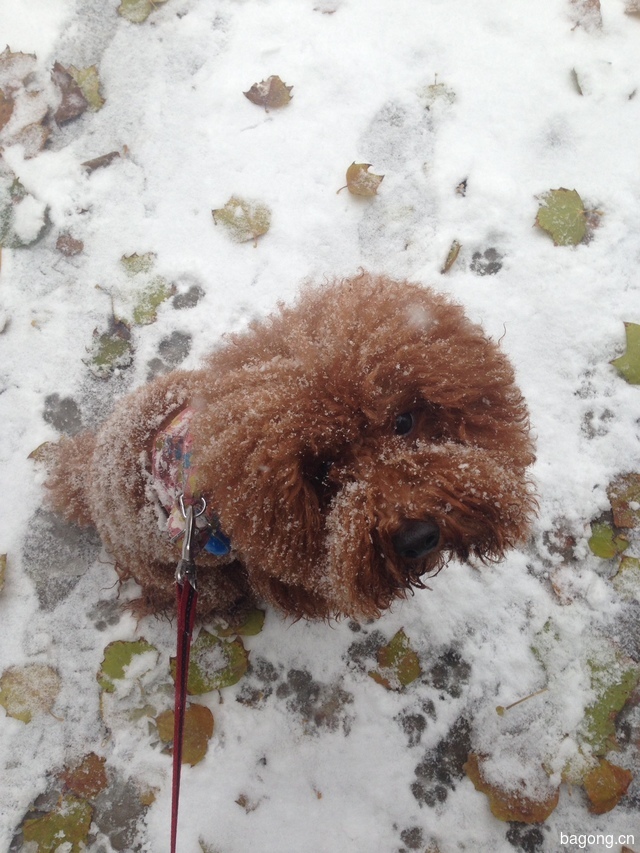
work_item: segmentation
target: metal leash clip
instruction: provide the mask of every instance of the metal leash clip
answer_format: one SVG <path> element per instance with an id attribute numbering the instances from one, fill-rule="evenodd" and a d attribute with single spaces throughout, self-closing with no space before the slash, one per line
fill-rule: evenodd
<path id="1" fill-rule="evenodd" d="M 207 504 L 202 497 L 195 507 L 191 504 L 185 507 L 184 502 L 184 495 L 180 495 L 179 502 L 185 521 L 184 537 L 181 556 L 176 569 L 176 582 L 181 585 L 187 580 L 193 589 L 197 590 L 196 568 L 193 551 L 194 535 L 196 528 L 196 518 L 204 513 Z"/>

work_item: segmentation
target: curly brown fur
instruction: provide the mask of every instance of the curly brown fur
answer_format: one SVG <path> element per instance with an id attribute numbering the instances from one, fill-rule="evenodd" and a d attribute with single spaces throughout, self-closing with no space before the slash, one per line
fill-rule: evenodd
<path id="1" fill-rule="evenodd" d="M 151 437 L 170 416 L 188 404 L 195 409 L 191 428 L 201 484 L 233 545 L 232 554 L 221 558 L 202 553 L 199 558 L 200 612 L 228 612 L 255 596 L 296 617 L 375 616 L 443 566 L 450 557 L 496 560 L 525 537 L 535 506 L 525 471 L 534 459 L 526 407 L 506 357 L 456 305 L 427 287 L 364 274 L 355 278 L 304 289 L 298 302 L 232 336 L 195 371 L 175 371 L 127 396 L 97 434 L 63 440 L 48 485 L 53 506 L 81 525 L 92 520 L 121 569 L 135 577 L 151 610 L 171 607 L 177 548 L 162 532 L 163 518 L 154 496 L 149 457 Z"/>

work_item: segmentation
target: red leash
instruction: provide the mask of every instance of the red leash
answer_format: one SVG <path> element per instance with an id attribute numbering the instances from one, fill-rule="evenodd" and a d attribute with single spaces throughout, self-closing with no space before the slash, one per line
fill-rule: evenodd
<path id="1" fill-rule="evenodd" d="M 184 511 L 185 527 L 182 555 L 176 570 L 176 587 L 178 614 L 178 631 L 176 663 L 173 756 L 172 802 L 171 825 L 171 853 L 175 853 L 176 847 L 183 742 L 191 638 L 195 620 L 197 599 L 196 568 L 192 551 L 195 522 L 194 505 L 188 505 Z"/>

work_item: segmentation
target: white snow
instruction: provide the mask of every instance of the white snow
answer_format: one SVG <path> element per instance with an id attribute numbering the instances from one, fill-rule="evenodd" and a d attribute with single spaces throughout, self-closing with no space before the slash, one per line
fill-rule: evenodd
<path id="1" fill-rule="evenodd" d="M 261 659 L 274 666 L 273 692 L 255 706 L 238 701 L 246 684 L 265 689 L 256 677 L 200 699 L 215 715 L 215 731 L 205 760 L 183 774 L 179 850 L 225 853 L 396 853 L 400 850 L 459 851 L 574 850 L 560 844 L 560 835 L 602 835 L 589 849 L 620 849 L 619 835 L 636 835 L 629 848 L 640 851 L 639 782 L 635 779 L 626 802 L 599 818 L 589 813 L 581 790 L 562 785 L 559 805 L 536 836 L 494 819 L 484 796 L 464 777 L 432 807 L 412 794 L 417 767 L 462 715 L 471 722 L 473 749 L 491 754 L 491 779 L 539 784 L 543 763 L 555 780 L 576 747 L 573 735 L 592 696 L 587 665 L 588 650 L 604 636 L 638 652 L 638 602 L 621 599 L 609 579 L 616 563 L 596 559 L 587 547 L 590 521 L 609 508 L 606 487 L 618 473 L 640 470 L 640 388 L 627 384 L 609 363 L 625 350 L 624 321 L 640 323 L 640 63 L 640 18 L 624 14 L 625 0 L 601 0 L 603 26 L 576 26 L 576 5 L 567 0 L 421 0 L 169 0 L 138 26 L 118 17 L 116 0 L 0 0 L 2 38 L 13 50 L 37 54 L 39 78 L 47 82 L 52 65 L 98 66 L 105 106 L 65 125 L 34 158 L 9 139 L 1 156 L 31 196 L 20 202 L 19 237 L 34 236 L 47 206 L 49 228 L 38 244 L 3 251 L 0 278 L 0 554 L 8 554 L 7 578 L 0 596 L 0 671 L 37 660 L 59 670 L 64 687 L 52 713 L 26 724 L 0 713 L 0 851 L 7 851 L 24 814 L 66 763 L 93 750 L 106 757 L 111 775 L 157 795 L 124 849 L 168 851 L 171 761 L 153 742 L 146 719 L 105 731 L 95 676 L 108 642 L 143 637 L 155 645 L 166 668 L 175 642 L 170 624 L 123 615 L 109 556 L 86 542 L 54 555 L 42 530 L 42 474 L 27 456 L 59 432 L 42 418 L 48 396 L 73 397 L 85 421 L 103 416 L 114 398 L 145 379 L 160 342 L 176 330 L 193 336 L 184 367 L 194 367 L 221 336 L 293 298 L 302 280 L 355 273 L 359 267 L 424 282 L 451 294 L 508 352 L 529 405 L 538 445 L 533 475 L 541 504 L 531 543 L 496 567 L 449 566 L 424 590 L 357 632 L 348 624 L 293 624 L 268 611 L 263 633 L 245 640 L 256 672 Z M 135 364 L 107 384 L 92 380 L 85 364 L 95 328 L 105 331 L 112 307 L 128 307 L 122 255 L 156 253 L 155 270 L 185 293 L 195 284 L 206 292 L 197 307 L 178 311 L 165 302 L 154 324 L 135 330 Z M 540 194 L 557 187 L 575 188 L 601 219 L 589 245 L 558 247 L 534 225 Z M 359 664 L 353 647 L 377 631 L 386 642 L 403 627 L 427 676 L 401 693 L 388 692 L 366 675 L 376 659 Z M 235 244 L 210 214 L 235 194 L 270 206 L 272 227 L 257 243 Z M 294 89 L 287 108 L 266 112 L 241 94 L 273 73 Z M 385 178 L 373 200 L 338 192 L 351 162 L 367 162 Z M 319 705 L 296 694 L 294 671 L 306 671 L 336 703 L 330 723 L 309 722 Z M 439 685 L 432 667 L 453 648 L 466 668 L 457 685 Z M 559 636 L 545 670 L 532 650 L 549 620 Z M 54 246 L 63 231 L 84 242 L 83 253 L 66 258 Z M 496 249 L 503 264 L 495 276 L 476 273 L 486 249 Z M 549 547 L 551 534 L 575 537 L 574 562 Z M 420 742 L 413 742 L 399 721 L 408 716 L 424 718 Z M 113 151 L 122 157 L 89 174 L 80 164 Z M 106 824 L 95 829 L 91 850 L 111 853 Z M 453 239 L 463 246 L 448 274 L 440 273 Z M 545 692 L 498 716 L 494 711 L 546 687 Z M 640 763 L 632 747 L 616 760 Z"/>

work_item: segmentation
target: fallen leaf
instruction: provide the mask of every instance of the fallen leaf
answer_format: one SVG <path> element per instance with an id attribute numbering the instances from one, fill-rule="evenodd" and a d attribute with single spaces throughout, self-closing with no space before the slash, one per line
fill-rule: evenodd
<path id="1" fill-rule="evenodd" d="M 552 237 L 555 245 L 559 246 L 576 245 L 585 240 L 587 233 L 586 215 L 583 203 L 578 193 L 574 190 L 560 188 L 544 193 L 540 198 L 540 204 L 535 223 Z"/>
<path id="2" fill-rule="evenodd" d="M 485 778 L 482 772 L 483 757 L 471 752 L 468 759 L 464 766 L 464 770 L 476 789 L 487 796 L 491 812 L 498 819 L 505 822 L 514 821 L 529 824 L 544 822 L 556 808 L 559 800 L 559 787 L 551 789 L 548 795 L 544 798 L 533 798 L 522 792 L 503 789 L 497 785 L 489 783 Z"/>
<path id="3" fill-rule="evenodd" d="M 424 89 L 421 94 L 424 105 L 428 111 L 439 105 L 449 106 L 455 102 L 456 98 L 456 94 L 450 87 L 443 83 L 437 83 L 437 76 L 435 82 Z"/>
<path id="4" fill-rule="evenodd" d="M 59 124 L 75 119 L 85 112 L 88 106 L 88 102 L 79 86 L 67 68 L 56 62 L 51 73 L 52 80 L 61 93 L 62 99 L 54 115 L 55 121 Z"/>
<path id="5" fill-rule="evenodd" d="M 292 97 L 290 93 L 294 86 L 288 86 L 281 80 L 279 76 L 275 75 L 252 85 L 248 91 L 243 93 L 252 103 L 264 107 L 267 112 L 271 109 L 276 109 L 284 107 L 291 101 Z"/>
<path id="6" fill-rule="evenodd" d="M 107 331 L 101 333 L 95 330 L 91 349 L 92 357 L 87 363 L 92 372 L 97 378 L 106 379 L 116 371 L 125 369 L 133 363 L 133 345 L 131 341 L 131 332 L 128 324 L 115 318 L 111 318 Z"/>
<path id="7" fill-rule="evenodd" d="M 120 16 L 133 23 L 143 23 L 156 8 L 168 0 L 121 0 L 120 6 L 118 7 L 117 11 Z"/>
<path id="8" fill-rule="evenodd" d="M 253 609 L 247 614 L 245 619 L 241 624 L 217 629 L 216 633 L 220 637 L 229 637 L 237 635 L 244 636 L 254 636 L 260 633 L 263 629 L 265 618 L 265 611 L 258 609 Z"/>
<path id="9" fill-rule="evenodd" d="M 640 559 L 631 557 L 623 557 L 620 562 L 618 571 L 611 581 L 614 588 L 620 597 L 627 601 L 636 601 L 640 602 Z"/>
<path id="10" fill-rule="evenodd" d="M 34 244 L 43 236 L 47 223 L 47 208 L 39 203 L 35 197 L 29 194 L 16 176 L 11 172 L 0 167 L 0 245 L 9 248 L 23 248 Z"/>
<path id="11" fill-rule="evenodd" d="M 108 781 L 105 767 L 106 759 L 90 752 L 78 763 L 69 768 L 65 768 L 61 774 L 61 779 L 71 792 L 82 799 L 92 799 L 108 787 Z"/>
<path id="12" fill-rule="evenodd" d="M 368 172 L 371 164 L 357 163 L 353 162 L 347 170 L 346 175 L 346 185 L 336 192 L 341 192 L 342 189 L 347 188 L 349 192 L 357 196 L 370 197 L 376 195 L 378 188 L 385 175 L 378 175 Z"/>
<path id="13" fill-rule="evenodd" d="M 70 234 L 66 233 L 59 236 L 56 242 L 56 249 L 62 254 L 67 257 L 71 257 L 80 254 L 84 248 L 84 243 L 81 241 L 73 238 Z"/>
<path id="14" fill-rule="evenodd" d="M 77 853 L 85 849 L 93 814 L 93 810 L 90 804 L 85 801 L 71 796 L 62 797 L 55 810 L 38 817 L 26 820 L 22 827 L 24 841 L 28 843 L 34 842 L 37 846 L 37 853 L 60 853 L 64 850 L 70 853 Z"/>
<path id="15" fill-rule="evenodd" d="M 457 259 L 461 248 L 461 244 L 457 240 L 453 240 L 446 259 L 444 264 L 441 270 L 440 269 L 441 274 L 447 273 L 451 268 Z"/>
<path id="16" fill-rule="evenodd" d="M 235 684 L 243 677 L 248 668 L 248 653 L 239 637 L 232 641 L 223 640 L 203 629 L 192 646 L 187 685 L 189 695 L 199 695 Z M 171 657 L 171 673 L 175 682 L 176 659 Z"/>
<path id="17" fill-rule="evenodd" d="M 617 748 L 615 723 L 616 717 L 626 704 L 640 681 L 640 667 L 622 658 L 620 654 L 607 652 L 604 660 L 589 660 L 587 664 L 590 674 L 591 686 L 597 698 L 586 710 L 578 733 L 580 741 L 589 745 L 594 756 L 604 756 L 608 750 Z"/>
<path id="18" fill-rule="evenodd" d="M 0 88 L 0 131 L 4 128 L 9 121 L 13 113 L 14 107 L 14 99 L 6 95 Z"/>
<path id="19" fill-rule="evenodd" d="M 87 103 L 89 110 L 93 112 L 99 111 L 104 105 L 105 100 L 100 93 L 100 81 L 97 67 L 95 65 L 83 68 L 77 68 L 72 65 L 67 70 L 81 91 Z"/>
<path id="20" fill-rule="evenodd" d="M 602 26 L 602 18 L 600 0 L 569 0 L 573 10 L 573 18 L 575 22 L 575 26 L 582 26 L 587 30 L 600 29 Z"/>
<path id="21" fill-rule="evenodd" d="M 100 168 L 108 167 L 114 160 L 121 158 L 121 153 L 118 151 L 113 151 L 99 157 L 83 162 L 81 165 L 90 173 Z"/>
<path id="22" fill-rule="evenodd" d="M 46 664 L 32 663 L 21 666 L 12 667 L 6 670 L 0 678 L 0 704 L 5 708 L 7 715 L 27 723 L 31 721 L 34 714 L 45 713 L 50 713 L 55 703 L 61 687 L 61 680 L 58 672 Z"/>
<path id="23" fill-rule="evenodd" d="M 590 802 L 589 811 L 594 814 L 603 814 L 610 811 L 617 806 L 620 800 L 625 794 L 633 779 L 632 772 L 611 763 L 605 759 L 601 759 L 597 767 L 584 776 L 583 785 Z"/>
<path id="24" fill-rule="evenodd" d="M 115 682 L 125 678 L 127 669 L 132 663 L 135 657 L 150 652 L 157 653 L 157 649 L 142 638 L 136 641 L 114 641 L 105 648 L 104 655 L 100 670 L 96 677 L 101 688 L 109 693 L 114 692 L 116 686 Z"/>
<path id="25" fill-rule="evenodd" d="M 640 474 L 631 472 L 619 476 L 611 482 L 607 490 L 607 494 L 611 504 L 615 526 L 622 528 L 637 528 L 640 524 Z"/>
<path id="26" fill-rule="evenodd" d="M 636 385 L 640 383 L 640 324 L 630 323 L 625 323 L 626 346 L 626 350 L 624 354 L 610 362 L 618 371 L 628 383 Z"/>
<path id="27" fill-rule="evenodd" d="M 211 210 L 215 224 L 221 223 L 233 241 L 238 242 L 254 241 L 255 246 L 258 237 L 262 236 L 269 230 L 271 218 L 271 212 L 268 207 L 258 202 L 250 202 L 237 196 L 232 196 L 223 208 Z"/>
<path id="28" fill-rule="evenodd" d="M 208 744 L 213 734 L 214 728 L 214 716 L 206 706 L 194 703 L 189 705 L 185 713 L 183 740 L 182 763 L 194 766 L 204 759 L 208 749 Z M 160 714 L 156 719 L 156 724 L 161 741 L 166 744 L 173 743 L 175 714 L 171 709 Z"/>
<path id="29" fill-rule="evenodd" d="M 238 797 L 235 801 L 235 803 L 245 810 L 246 813 L 248 814 L 254 811 L 260 806 L 261 800 L 253 800 L 249 798 L 246 794 L 242 793 Z"/>
<path id="30" fill-rule="evenodd" d="M 157 310 L 162 303 L 170 298 L 176 293 L 176 289 L 174 285 L 170 285 L 164 278 L 158 276 L 142 291 L 138 297 L 133 310 L 133 320 L 136 325 L 148 325 L 156 321 L 157 317 Z"/>
<path id="31" fill-rule="evenodd" d="M 129 276 L 135 276 L 141 273 L 146 273 L 150 272 L 155 262 L 156 256 L 154 252 L 149 252 L 140 255 L 136 253 L 128 256 L 122 256 L 120 262 Z"/>
<path id="32" fill-rule="evenodd" d="M 589 548 L 594 555 L 602 559 L 612 559 L 625 551 L 629 546 L 629 541 L 625 536 L 616 532 L 610 523 L 603 521 L 599 521 L 591 524 L 591 528 L 592 534 L 588 541 Z"/>
<path id="33" fill-rule="evenodd" d="M 419 677 L 422 673 L 418 657 L 411 647 L 410 642 L 402 628 L 394 636 L 388 644 L 379 648 L 377 654 L 378 670 L 369 672 L 370 677 L 389 690 L 401 690 Z"/>

